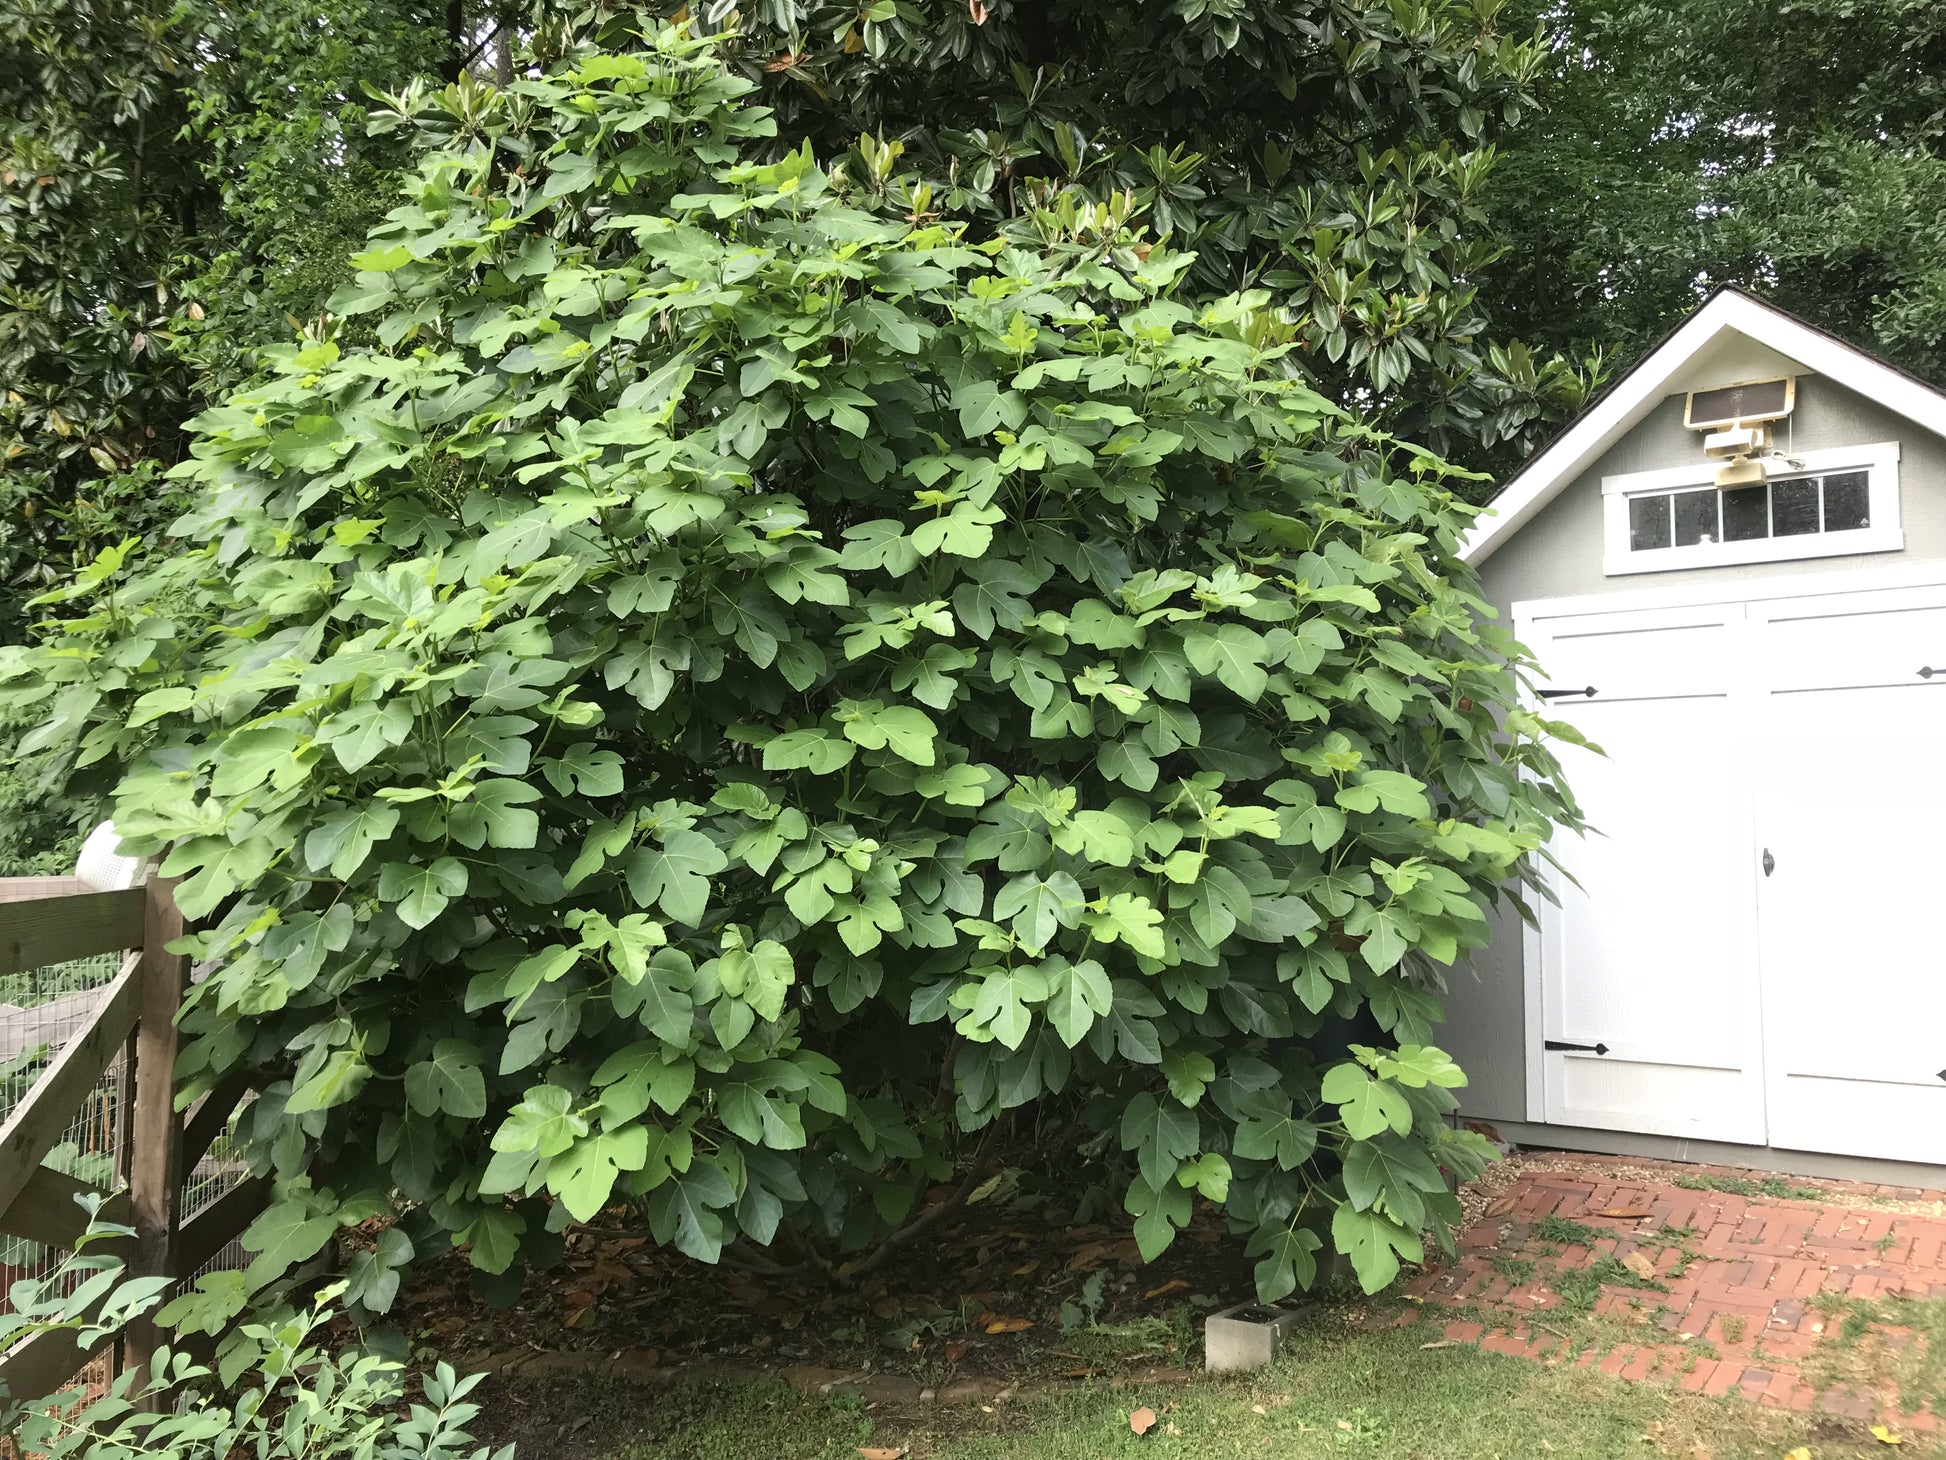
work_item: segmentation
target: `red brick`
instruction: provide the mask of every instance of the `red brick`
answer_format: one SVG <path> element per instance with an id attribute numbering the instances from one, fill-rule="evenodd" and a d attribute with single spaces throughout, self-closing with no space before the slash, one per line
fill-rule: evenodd
<path id="1" fill-rule="evenodd" d="M 1699 1359 L 1693 1368 L 1682 1376 L 1680 1383 L 1683 1389 L 1693 1392 L 1702 1392 L 1720 1366 L 1719 1361 L 1708 1359 Z"/>
<path id="2" fill-rule="evenodd" d="M 1484 1335 L 1484 1325 L 1474 1322 L 1455 1321 L 1448 1324 L 1445 1330 L 1445 1338 L 1456 1342 L 1475 1343 Z"/>
<path id="3" fill-rule="evenodd" d="M 1844 1389 L 1835 1388 L 1826 1391 L 1817 1397 L 1816 1407 L 1821 1410 L 1844 1418 L 1863 1420 L 1873 1418 L 1877 1408 L 1869 1398 L 1855 1395 Z"/>
<path id="4" fill-rule="evenodd" d="M 1741 1381 L 1743 1370 L 1741 1362 L 1733 1360 L 1718 1363 L 1710 1378 L 1705 1384 L 1702 1393 L 1713 1396 L 1721 1396 L 1730 1393 Z"/>

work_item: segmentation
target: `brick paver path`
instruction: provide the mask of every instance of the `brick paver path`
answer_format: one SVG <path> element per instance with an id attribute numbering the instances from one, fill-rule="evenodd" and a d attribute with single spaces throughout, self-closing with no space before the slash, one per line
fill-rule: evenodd
<path id="1" fill-rule="evenodd" d="M 1458 1260 L 1419 1276 L 1408 1289 L 1433 1318 L 1440 1305 L 1470 1310 L 1447 1318 L 1445 1337 L 1505 1353 L 1589 1365 L 1631 1379 L 1659 1379 L 1712 1395 L 1737 1394 L 1762 1402 L 1927 1433 L 1940 1427 L 1924 1395 L 1901 1396 L 1895 1377 L 1923 1336 L 1897 1323 L 1903 1299 L 1946 1299 L 1946 1192 L 1792 1178 L 1789 1186 L 1818 1188 L 1815 1200 L 1684 1187 L 1675 1180 L 1755 1184 L 1764 1174 L 1623 1158 L 1576 1157 L 1573 1170 L 1525 1169 L 1460 1237 Z M 1635 1252 L 1654 1265 L 1651 1280 L 1616 1271 L 1616 1263 Z M 1564 1221 L 1600 1233 L 1594 1243 L 1563 1241 Z M 1595 1277 L 1623 1277 L 1603 1284 L 1587 1309 Z M 1565 1306 L 1561 1286 L 1581 1290 Z"/>

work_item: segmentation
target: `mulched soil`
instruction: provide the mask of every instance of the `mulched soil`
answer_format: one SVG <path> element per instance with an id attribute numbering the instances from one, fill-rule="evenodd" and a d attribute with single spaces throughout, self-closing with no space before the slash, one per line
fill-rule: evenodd
<path id="1" fill-rule="evenodd" d="M 1068 1222 L 1067 1213 L 1045 1204 L 998 1198 L 967 1207 L 870 1276 L 851 1281 L 765 1275 L 724 1265 L 709 1268 L 658 1246 L 619 1210 L 570 1235 L 564 1261 L 553 1270 L 532 1273 L 513 1308 L 496 1308 L 475 1294 L 471 1271 L 459 1254 L 417 1267 L 398 1307 L 414 1337 L 428 1340 L 465 1369 L 549 1368 L 521 1360 L 540 1353 L 606 1354 L 625 1373 L 673 1367 L 766 1368 L 807 1365 L 847 1371 L 907 1374 L 943 1384 L 959 1376 L 1094 1375 L 1183 1360 L 1199 1338 L 1202 1314 L 1253 1296 L 1252 1262 L 1219 1213 L 1205 1206 L 1162 1258 L 1146 1267 L 1125 1227 Z M 1095 1324 L 1121 1330 L 1112 1345 L 1074 1340 L 1063 1324 L 1063 1304 L 1075 1304 Z"/>

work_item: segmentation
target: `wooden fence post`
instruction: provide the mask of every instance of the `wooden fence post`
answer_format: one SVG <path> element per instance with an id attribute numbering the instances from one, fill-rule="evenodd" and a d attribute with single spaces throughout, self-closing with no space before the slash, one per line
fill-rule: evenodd
<path id="1" fill-rule="evenodd" d="M 130 1133 L 129 1195 L 136 1234 L 129 1266 L 130 1276 L 175 1276 L 176 1241 L 180 1211 L 182 1125 L 174 1106 L 178 1033 L 175 1021 L 187 979 L 188 958 L 168 952 L 165 945 L 185 934 L 184 920 L 174 901 L 175 879 L 151 878 L 147 885 L 142 948 L 138 974 L 140 993 Z M 132 1324 L 124 1340 L 124 1368 L 146 1369 L 159 1341 L 156 1326 L 146 1319 Z"/>

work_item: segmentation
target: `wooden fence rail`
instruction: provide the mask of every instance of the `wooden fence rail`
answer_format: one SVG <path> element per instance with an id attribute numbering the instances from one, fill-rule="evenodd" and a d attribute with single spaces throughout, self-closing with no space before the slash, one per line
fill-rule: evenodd
<path id="1" fill-rule="evenodd" d="M 156 879 L 137 889 L 89 892 L 70 878 L 0 879 L 0 976 L 127 950 L 119 971 L 108 985 L 90 992 L 91 1011 L 64 998 L 64 1018 L 86 1017 L 0 1126 L 0 1232 L 53 1247 L 70 1247 L 88 1223 L 75 1198 L 91 1192 L 103 1198 L 102 1215 L 136 1231 L 125 1252 L 130 1276 L 167 1276 L 180 1282 L 201 1267 L 240 1233 L 264 1203 L 263 1183 L 246 1180 L 183 1226 L 180 1205 L 183 1178 L 221 1133 L 247 1088 L 240 1082 L 217 1089 L 182 1116 L 175 1109 L 176 1018 L 188 976 L 188 960 L 165 947 L 185 932 L 172 881 Z M 97 1187 L 42 1164 L 125 1050 L 132 1073 L 123 1083 L 124 1180 L 111 1189 Z M 0 1379 L 15 1396 L 51 1393 L 92 1360 L 67 1331 L 28 1338 L 0 1358 Z M 142 1322 L 121 1336 L 122 1367 L 145 1367 L 158 1339 L 152 1325 Z"/>

